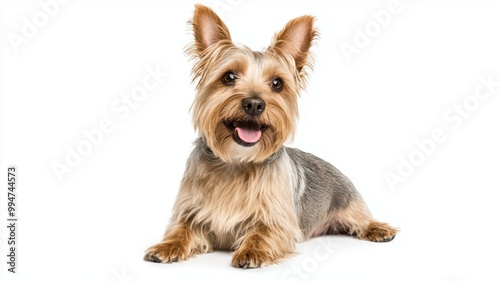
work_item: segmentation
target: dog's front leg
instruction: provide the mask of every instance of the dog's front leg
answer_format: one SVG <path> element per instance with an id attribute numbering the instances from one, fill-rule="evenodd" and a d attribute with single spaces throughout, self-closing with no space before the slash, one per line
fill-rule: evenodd
<path id="1" fill-rule="evenodd" d="M 144 259 L 148 261 L 163 263 L 169 263 L 183 261 L 194 255 L 208 252 L 212 250 L 201 229 L 188 223 L 175 223 L 175 222 L 170 225 L 165 234 L 163 240 L 159 243 L 149 248 L 146 252 Z"/>
<path id="2" fill-rule="evenodd" d="M 261 225 L 251 230 L 238 240 L 236 244 L 239 244 L 233 254 L 232 261 L 232 266 L 240 268 L 256 268 L 266 266 L 277 262 L 293 253 L 295 239 L 285 231 L 276 226 L 270 227 L 265 225 Z"/>

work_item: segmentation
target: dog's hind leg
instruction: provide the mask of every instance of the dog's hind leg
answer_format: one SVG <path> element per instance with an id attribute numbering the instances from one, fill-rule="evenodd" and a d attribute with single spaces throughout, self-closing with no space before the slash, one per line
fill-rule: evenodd
<path id="1" fill-rule="evenodd" d="M 342 233 L 351 235 L 363 240 L 366 240 L 376 242 L 388 242 L 394 239 L 398 231 L 397 229 L 392 227 L 388 224 L 374 220 L 367 207 L 362 199 L 357 198 L 353 200 L 344 208 L 336 210 L 330 214 L 327 222 L 328 228 L 326 234 L 331 234 Z"/>

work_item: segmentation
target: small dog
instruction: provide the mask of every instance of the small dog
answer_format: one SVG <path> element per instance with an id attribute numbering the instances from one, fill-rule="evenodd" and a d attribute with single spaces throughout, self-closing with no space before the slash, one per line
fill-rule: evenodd
<path id="1" fill-rule="evenodd" d="M 189 158 L 174 208 L 171 220 L 162 241 L 147 250 L 144 259 L 148 261 L 167 263 L 183 261 L 194 255 L 210 252 L 215 249 L 233 251 L 232 265 L 241 268 L 254 268 L 276 263 L 293 253 L 295 243 L 320 235 L 341 233 L 376 242 L 389 242 L 395 237 L 397 230 L 389 225 L 374 220 L 362 198 L 348 178 L 330 164 L 315 156 L 283 145 L 294 133 L 298 116 L 298 100 L 300 91 L 304 89 L 307 70 L 312 69 L 310 48 L 317 36 L 312 16 L 303 16 L 289 21 L 283 29 L 275 35 L 270 46 L 263 52 L 253 51 L 247 47 L 234 44 L 226 26 L 210 8 L 197 4 L 191 24 L 194 35 L 194 44 L 186 51 L 194 60 L 193 73 L 197 94 L 192 107 L 194 128 L 199 132 L 199 137 Z"/>

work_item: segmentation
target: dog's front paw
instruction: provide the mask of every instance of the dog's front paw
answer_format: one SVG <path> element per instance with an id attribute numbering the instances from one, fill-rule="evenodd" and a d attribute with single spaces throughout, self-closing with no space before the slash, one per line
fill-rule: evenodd
<path id="1" fill-rule="evenodd" d="M 163 242 L 165 243 L 160 243 L 153 246 L 146 250 L 146 253 L 143 260 L 154 262 L 161 263 L 169 263 L 182 261 L 188 259 L 190 256 L 190 254 L 186 247 L 180 243 Z"/>
<path id="2" fill-rule="evenodd" d="M 258 268 L 262 266 L 266 266 L 274 262 L 266 255 L 263 251 L 253 250 L 246 248 L 242 248 L 237 251 L 233 254 L 232 261 L 232 266 L 239 268 L 245 268 L 243 269 L 252 268 Z"/>

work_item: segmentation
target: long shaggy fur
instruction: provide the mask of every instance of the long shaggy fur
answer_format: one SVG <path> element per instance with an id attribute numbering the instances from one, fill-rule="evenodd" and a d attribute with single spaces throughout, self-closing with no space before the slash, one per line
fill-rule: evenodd
<path id="1" fill-rule="evenodd" d="M 313 28 L 314 18 L 308 15 L 291 20 L 280 32 L 276 33 L 270 46 L 262 52 L 253 51 L 247 47 L 234 44 L 226 26 L 212 10 L 204 6 L 196 5 L 194 16 L 191 22 L 195 41 L 186 51 L 194 62 L 192 71 L 197 93 L 192 107 L 194 128 L 200 133 L 194 149 L 189 158 L 176 201 L 172 218 L 162 241 L 146 251 L 145 260 L 166 263 L 182 261 L 194 255 L 209 252 L 215 249 L 233 251 L 232 266 L 246 268 L 260 267 L 278 262 L 293 253 L 295 243 L 320 235 L 341 233 L 376 242 L 385 242 L 393 239 L 397 230 L 373 219 L 361 196 L 347 177 L 330 164 L 313 155 L 282 145 L 293 137 L 298 116 L 298 98 L 305 85 L 308 70 L 313 69 L 310 48 L 319 33 Z M 238 138 L 242 129 L 259 138 L 256 143 L 247 143 Z M 257 100 L 260 107 L 258 114 L 248 108 L 244 100 Z M 283 87 L 273 88 L 272 82 L 279 81 Z M 228 72 L 233 80 L 228 82 L 223 79 Z"/>

